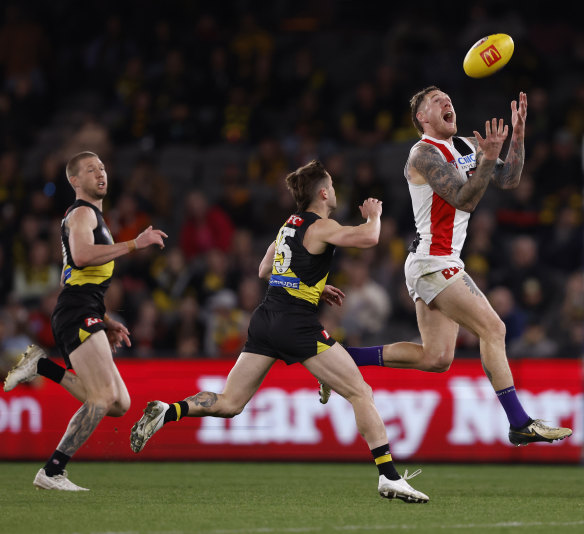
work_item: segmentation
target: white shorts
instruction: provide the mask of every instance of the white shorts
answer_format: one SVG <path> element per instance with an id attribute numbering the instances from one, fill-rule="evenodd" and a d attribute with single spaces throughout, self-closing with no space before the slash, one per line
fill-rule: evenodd
<path id="1" fill-rule="evenodd" d="M 434 256 L 422 254 L 410 253 L 407 258 L 404 266 L 406 282 L 410 297 L 415 301 L 420 297 L 427 305 L 441 292 L 465 274 L 464 267 L 464 263 L 459 257 L 449 256 Z"/>

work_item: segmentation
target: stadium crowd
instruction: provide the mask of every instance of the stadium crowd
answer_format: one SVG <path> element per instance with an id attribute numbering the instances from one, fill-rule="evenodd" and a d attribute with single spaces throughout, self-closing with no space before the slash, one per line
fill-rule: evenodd
<path id="1" fill-rule="evenodd" d="M 403 167 L 417 135 L 410 118 L 408 97 L 426 85 L 436 85 L 451 95 L 458 114 L 460 135 L 470 135 L 494 115 L 510 121 L 509 102 L 525 90 L 529 101 L 524 172 L 520 186 L 510 193 L 491 188 L 472 217 L 463 256 L 467 269 L 506 324 L 509 357 L 581 357 L 584 351 L 584 300 L 582 198 L 584 119 L 584 34 L 576 22 L 530 3 L 476 2 L 470 10 L 451 10 L 449 24 L 437 23 L 423 0 L 412 7 L 372 2 L 274 2 L 261 6 L 242 1 L 208 3 L 150 0 L 88 4 L 63 0 L 54 2 L 8 2 L 0 14 L 0 349 L 0 374 L 28 344 L 35 342 L 56 355 L 49 320 L 58 293 L 61 267 L 60 221 L 74 194 L 63 172 L 67 159 L 81 150 L 95 151 L 107 166 L 109 185 L 104 212 L 115 241 L 128 241 L 150 224 L 170 234 L 166 250 L 147 249 L 116 261 L 115 278 L 106 296 L 108 312 L 124 322 L 132 332 L 132 347 L 117 354 L 130 357 L 229 358 L 237 356 L 246 336 L 248 319 L 266 289 L 257 276 L 259 262 L 280 225 L 295 207 L 282 179 L 290 170 L 317 157 L 333 176 L 339 199 L 337 221 L 358 223 L 358 204 L 371 195 L 384 201 L 381 243 L 373 249 L 337 251 L 330 282 L 347 293 L 342 309 L 323 307 L 322 322 L 338 341 L 361 346 L 418 337 L 414 306 L 404 285 L 403 264 L 415 230 Z M 461 70 L 465 51 L 483 35 L 506 32 L 515 39 L 515 53 L 509 65 L 491 79 L 471 80 Z M 461 329 L 457 355 L 477 356 L 478 340 Z"/>

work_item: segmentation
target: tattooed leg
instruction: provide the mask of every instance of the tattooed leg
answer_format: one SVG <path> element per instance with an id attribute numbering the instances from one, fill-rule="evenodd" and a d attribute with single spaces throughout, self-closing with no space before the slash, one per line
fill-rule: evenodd
<path id="1" fill-rule="evenodd" d="M 465 284 L 469 289 L 471 293 L 472 294 L 478 296 L 483 296 L 483 294 L 480 290 L 476 284 L 469 275 L 465 274 L 464 273 L 463 278 Z"/>
<path id="2" fill-rule="evenodd" d="M 107 411 L 105 407 L 88 402 L 86 402 L 81 407 L 74 415 L 70 421 L 66 431 L 57 449 L 68 456 L 72 456 L 83 444 L 93 432 L 105 415 Z"/>

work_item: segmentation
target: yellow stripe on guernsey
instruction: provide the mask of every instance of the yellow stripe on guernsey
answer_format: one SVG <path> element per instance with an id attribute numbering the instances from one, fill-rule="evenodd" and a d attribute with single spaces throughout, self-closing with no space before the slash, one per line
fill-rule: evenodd
<path id="1" fill-rule="evenodd" d="M 72 286 L 79 286 L 87 284 L 94 284 L 98 285 L 111 278 L 113 274 L 114 266 L 114 262 L 113 260 L 105 264 L 96 266 L 89 266 L 79 269 L 71 268 L 70 264 L 65 267 L 65 284 Z"/>
<path id="2" fill-rule="evenodd" d="M 313 286 L 309 286 L 300 281 L 296 275 L 296 274 L 289 270 L 285 275 L 281 275 L 280 279 L 284 280 L 288 278 L 295 281 L 293 285 L 297 286 L 297 288 L 290 287 L 286 287 L 286 283 L 281 285 L 291 296 L 307 301 L 316 306 L 318 305 L 328 277 L 328 273 L 318 282 Z M 273 268 L 273 275 L 278 272 Z"/>

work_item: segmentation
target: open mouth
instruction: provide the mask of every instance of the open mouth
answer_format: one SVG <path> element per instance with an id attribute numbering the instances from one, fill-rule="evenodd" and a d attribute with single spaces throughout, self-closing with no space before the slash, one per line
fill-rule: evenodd
<path id="1" fill-rule="evenodd" d="M 451 124 L 454 122 L 454 113 L 451 111 L 447 111 L 443 116 L 443 120 L 448 123 Z"/>

